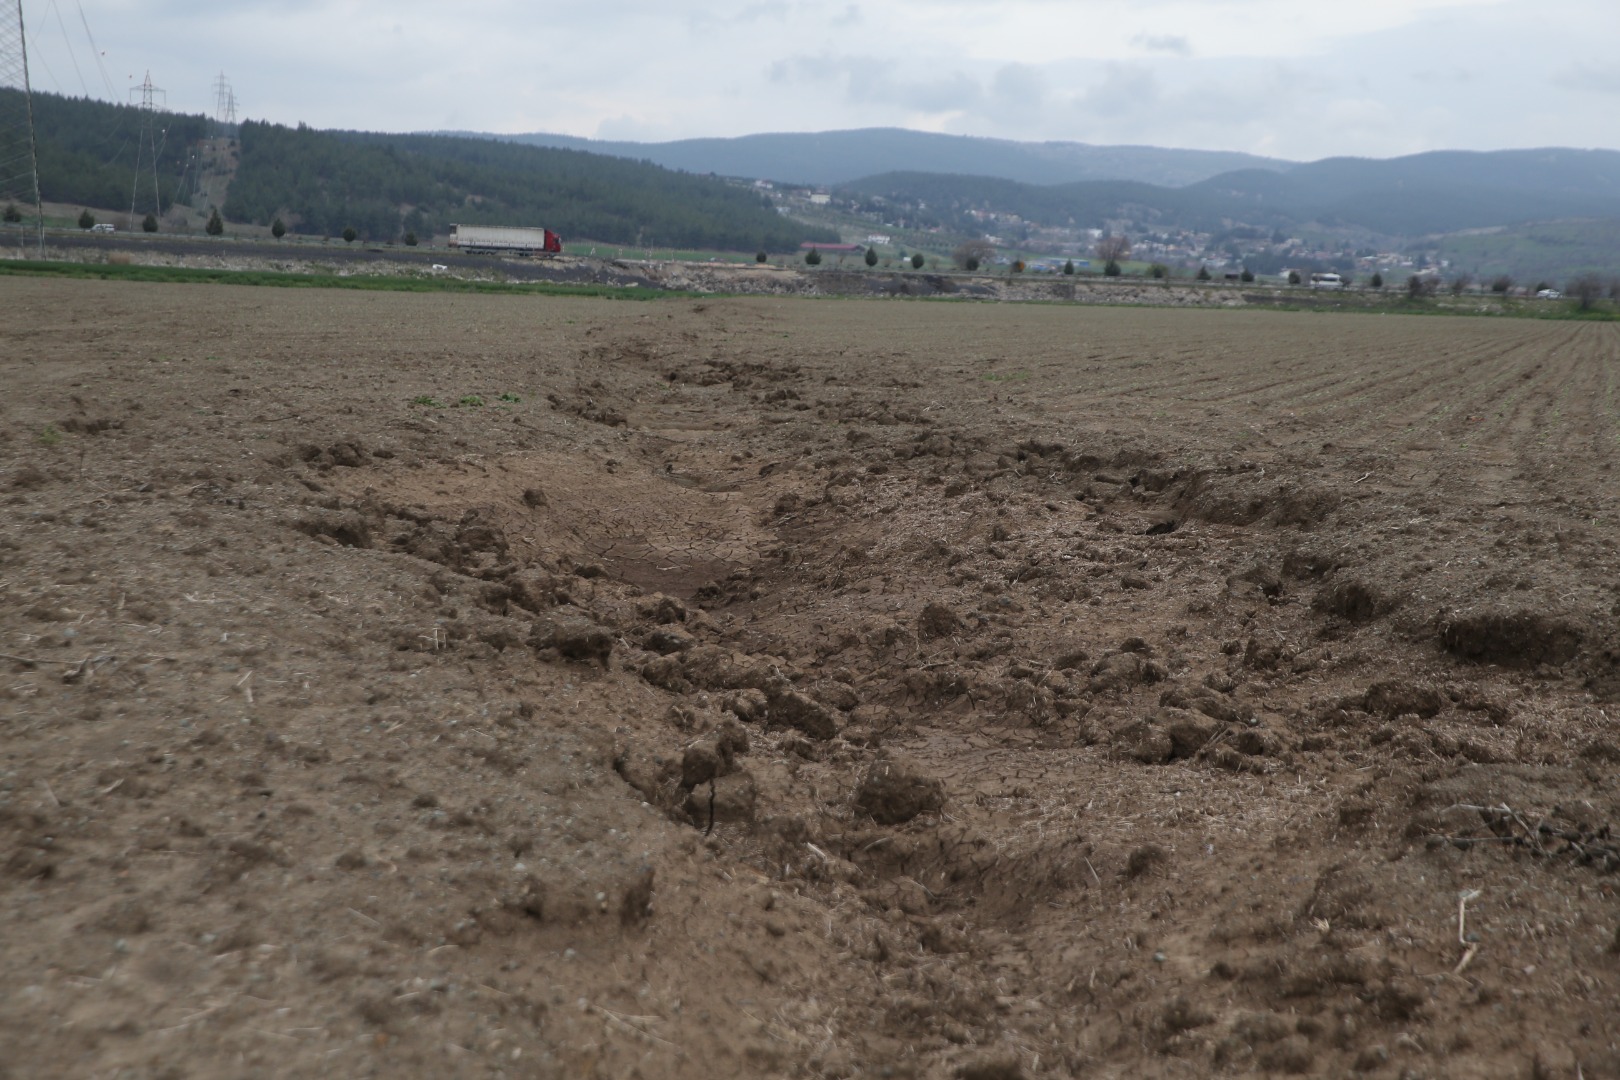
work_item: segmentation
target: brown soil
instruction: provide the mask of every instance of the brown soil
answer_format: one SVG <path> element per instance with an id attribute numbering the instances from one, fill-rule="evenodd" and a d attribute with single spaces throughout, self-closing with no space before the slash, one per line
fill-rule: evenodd
<path id="1" fill-rule="evenodd" d="M 1620 327 L 1536 322 L 764 298 L 646 303 L 5 280 L 0 386 L 0 1074 L 15 1076 L 1001 1077 L 1274 1075 L 1570 1078 L 1620 1075 L 1620 761 L 1616 549 Z"/>

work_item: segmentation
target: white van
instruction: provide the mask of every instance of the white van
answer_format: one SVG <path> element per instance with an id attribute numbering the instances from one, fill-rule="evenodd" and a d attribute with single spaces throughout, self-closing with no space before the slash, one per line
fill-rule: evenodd
<path id="1" fill-rule="evenodd" d="M 94 233 L 114 233 L 116 230 L 114 225 L 110 223 L 98 223 L 91 226 L 90 231 Z"/>

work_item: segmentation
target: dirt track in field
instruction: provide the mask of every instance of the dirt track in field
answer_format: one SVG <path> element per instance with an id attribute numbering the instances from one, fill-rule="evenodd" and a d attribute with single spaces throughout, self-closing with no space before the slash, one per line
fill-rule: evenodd
<path id="1" fill-rule="evenodd" d="M 1519 321 L 761 298 L 622 302 L 4 280 L 0 421 L 0 1075 L 29 1076 L 1008 1077 L 1269 1075 L 1576 1078 L 1620 1075 L 1620 680 L 1619 326 Z"/>

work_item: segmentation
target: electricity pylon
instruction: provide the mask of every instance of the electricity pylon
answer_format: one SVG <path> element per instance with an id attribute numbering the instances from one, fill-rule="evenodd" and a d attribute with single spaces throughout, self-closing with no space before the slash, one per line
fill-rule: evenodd
<path id="1" fill-rule="evenodd" d="M 135 176 L 133 184 L 129 228 L 134 231 L 143 156 L 150 149 L 153 192 L 154 216 L 160 217 L 163 212 L 157 169 L 159 149 L 157 137 L 154 133 L 155 113 L 166 92 L 153 85 L 148 71 L 143 84 L 130 90 L 131 96 L 140 95 L 140 120 L 136 151 Z"/>
<path id="2" fill-rule="evenodd" d="M 228 133 L 237 124 L 237 101 L 234 91 L 224 73 L 222 71 L 213 84 L 215 99 L 215 120 Z"/>
<path id="3" fill-rule="evenodd" d="M 34 207 L 36 241 L 43 255 L 43 213 L 38 174 L 37 153 L 21 0 L 3 0 L 0 4 L 0 200 L 8 218 L 14 217 L 18 200 Z"/>

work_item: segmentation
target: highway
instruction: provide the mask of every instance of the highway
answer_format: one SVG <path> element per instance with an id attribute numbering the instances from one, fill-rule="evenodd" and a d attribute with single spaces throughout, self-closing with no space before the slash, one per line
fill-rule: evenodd
<path id="1" fill-rule="evenodd" d="M 624 272 L 601 260 L 564 257 L 559 259 L 510 258 L 464 254 L 448 248 L 368 245 L 335 240 L 324 242 L 302 239 L 270 240 L 135 233 L 94 234 L 76 230 L 46 230 L 45 247 L 74 252 L 125 252 L 137 259 L 143 254 L 158 254 L 186 259 L 211 258 L 300 261 L 340 266 L 387 263 L 428 270 L 436 263 L 457 271 L 479 274 L 499 274 L 507 280 L 566 283 L 646 283 L 642 276 Z M 34 232 L 7 225 L 0 247 L 34 249 Z"/>

